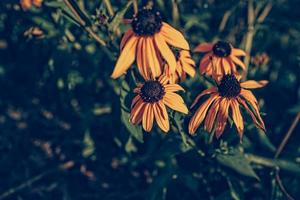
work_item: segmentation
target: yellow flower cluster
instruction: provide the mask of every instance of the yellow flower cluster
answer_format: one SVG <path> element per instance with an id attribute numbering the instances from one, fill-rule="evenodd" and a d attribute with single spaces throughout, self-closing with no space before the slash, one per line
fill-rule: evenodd
<path id="1" fill-rule="evenodd" d="M 185 91 L 178 83 L 185 80 L 187 74 L 194 78 L 196 72 L 195 67 L 195 63 L 191 57 L 189 45 L 182 33 L 163 21 L 159 12 L 149 8 L 143 8 L 129 20 L 131 27 L 123 36 L 120 46 L 120 55 L 111 76 L 114 80 L 124 74 L 135 61 L 140 75 L 144 78 L 144 82 L 140 84 L 134 89 L 135 97 L 132 102 L 130 120 L 134 124 L 141 124 L 145 131 L 150 132 L 155 121 L 162 131 L 168 132 L 170 128 L 167 107 L 171 109 L 182 113 L 187 114 L 188 110 L 182 97 L 175 92 Z M 259 113 L 259 108 L 258 103 L 255 97 L 249 89 L 264 87 L 268 81 L 255 81 L 251 80 L 240 83 L 241 77 L 238 72 L 238 66 L 243 70 L 247 70 L 245 64 L 238 58 L 242 56 L 247 56 L 243 50 L 235 48 L 229 43 L 225 41 L 219 41 L 215 43 L 201 43 L 193 51 L 205 53 L 200 62 L 200 73 L 211 77 L 216 81 L 216 86 L 202 91 L 196 98 L 191 108 L 198 106 L 189 123 L 188 129 L 190 134 L 194 134 L 202 122 L 206 131 L 213 133 L 218 137 L 220 137 L 226 126 L 230 112 L 240 138 L 242 138 L 244 127 L 243 118 L 241 114 L 240 105 L 248 112 L 257 127 L 265 131 L 265 125 Z M 200 105 L 198 105 L 199 100 L 206 95 L 210 95 L 210 97 Z"/>

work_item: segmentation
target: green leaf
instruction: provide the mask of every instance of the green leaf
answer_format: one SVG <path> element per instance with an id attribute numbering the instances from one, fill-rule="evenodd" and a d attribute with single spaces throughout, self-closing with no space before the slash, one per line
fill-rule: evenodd
<path id="1" fill-rule="evenodd" d="M 82 152 L 82 156 L 86 158 L 89 157 L 94 154 L 95 149 L 95 145 L 93 139 L 91 138 L 89 130 L 87 129 L 84 134 L 84 138 L 83 141 L 84 147 Z"/>
<path id="2" fill-rule="evenodd" d="M 121 109 L 121 119 L 126 128 L 134 138 L 138 140 L 138 141 L 142 143 L 144 142 L 143 139 L 143 132 L 141 126 L 131 124 L 129 120 L 130 114 L 123 109 Z"/>
<path id="3" fill-rule="evenodd" d="M 260 179 L 252 168 L 250 164 L 250 163 L 240 151 L 236 149 L 235 149 L 227 154 L 218 153 L 216 156 L 217 160 L 217 161 L 223 165 L 228 167 L 241 174 L 245 176 L 252 177 L 258 180 Z"/>
<path id="4" fill-rule="evenodd" d="M 137 150 L 137 149 L 133 142 L 132 137 L 129 137 L 129 138 L 125 146 L 125 151 L 128 153 L 136 152 Z"/>
<path id="5" fill-rule="evenodd" d="M 124 124 L 126 128 L 134 138 L 138 140 L 139 142 L 143 143 L 143 134 L 142 127 L 137 125 L 133 125 L 130 121 L 130 115 L 128 106 L 127 106 L 125 101 L 129 94 L 130 88 L 128 84 L 124 79 L 121 84 L 120 98 L 121 112 L 121 120 L 123 124 Z"/>

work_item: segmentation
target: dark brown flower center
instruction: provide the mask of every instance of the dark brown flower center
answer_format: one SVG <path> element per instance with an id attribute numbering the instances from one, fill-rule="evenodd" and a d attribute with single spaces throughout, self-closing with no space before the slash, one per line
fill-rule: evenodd
<path id="1" fill-rule="evenodd" d="M 144 8 L 138 12 L 136 16 L 134 16 L 131 24 L 134 32 L 138 35 L 143 36 L 151 36 L 160 31 L 162 24 L 162 22 L 161 17 L 159 12 L 155 11 L 152 9 L 146 8 Z"/>
<path id="2" fill-rule="evenodd" d="M 159 81 L 150 80 L 150 81 L 145 82 L 141 89 L 141 91 L 140 95 L 144 102 L 154 103 L 155 102 L 159 101 L 164 96 L 165 92 L 164 88 L 160 83 Z"/>
<path id="3" fill-rule="evenodd" d="M 213 52 L 216 56 L 221 57 L 226 57 L 230 55 L 231 53 L 231 47 L 230 43 L 223 41 L 218 41 L 213 47 Z"/>
<path id="4" fill-rule="evenodd" d="M 218 86 L 218 90 L 220 95 L 224 97 L 228 97 L 230 98 L 238 96 L 240 93 L 241 89 L 239 81 L 236 79 L 234 75 L 224 75 L 222 79 L 220 84 Z"/>

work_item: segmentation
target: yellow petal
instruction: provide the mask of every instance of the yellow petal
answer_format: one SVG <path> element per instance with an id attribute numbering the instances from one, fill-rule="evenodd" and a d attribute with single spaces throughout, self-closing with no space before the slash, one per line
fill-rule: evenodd
<path id="1" fill-rule="evenodd" d="M 249 80 L 247 81 L 246 81 L 240 84 L 240 85 L 242 88 L 251 89 L 264 87 L 267 83 L 268 85 L 268 81 L 264 80 L 259 81 Z"/>
<path id="2" fill-rule="evenodd" d="M 212 96 L 207 100 L 198 108 L 196 112 L 191 119 L 189 123 L 189 128 L 188 126 L 189 132 L 190 134 L 194 134 L 200 125 L 203 121 L 205 117 L 207 111 L 209 107 L 212 103 L 217 97 L 218 95 L 216 94 Z"/>
<path id="3" fill-rule="evenodd" d="M 136 47 L 138 40 L 138 38 L 134 36 L 130 38 L 124 47 L 124 48 L 121 53 L 121 54 L 118 59 L 115 67 L 113 72 L 111 76 L 114 80 L 115 79 L 122 75 L 122 74 L 126 72 L 126 71 L 131 65 L 134 61 L 135 59 Z"/>
<path id="4" fill-rule="evenodd" d="M 242 49 L 233 48 L 232 50 L 232 54 L 235 56 L 246 56 L 246 55 L 245 51 L 241 50 Z"/>
<path id="5" fill-rule="evenodd" d="M 142 125 L 145 131 L 150 132 L 153 126 L 154 113 L 153 112 L 153 106 L 154 105 L 146 103 L 148 104 L 145 105 L 144 113 L 143 114 Z"/>
<path id="6" fill-rule="evenodd" d="M 164 86 L 165 88 L 165 92 L 173 92 L 180 91 L 184 91 L 184 90 L 180 85 L 176 84 L 168 84 Z"/>
<path id="7" fill-rule="evenodd" d="M 137 65 L 139 72 L 143 77 L 145 80 L 149 80 L 150 78 L 150 74 L 148 72 L 147 67 L 144 61 L 145 61 L 144 56 L 145 55 L 143 55 L 145 51 L 144 49 L 145 49 L 144 45 L 145 41 L 145 39 L 141 37 L 138 42 L 136 52 L 137 50 Z"/>
<path id="8" fill-rule="evenodd" d="M 177 30 L 168 24 L 164 22 L 159 33 L 157 34 L 162 34 L 165 40 L 169 45 L 182 49 L 189 50 L 189 46 L 188 42 L 187 42 L 182 34 Z"/>
<path id="9" fill-rule="evenodd" d="M 156 45 L 158 48 L 162 56 L 167 62 L 170 69 L 170 73 L 175 73 L 176 69 L 176 59 L 173 53 L 170 48 L 166 43 L 163 37 L 159 34 L 155 34 L 154 37 Z"/>
<path id="10" fill-rule="evenodd" d="M 165 105 L 160 101 L 158 102 L 153 104 L 154 108 L 154 114 L 156 121 L 158 125 L 164 132 L 168 132 L 170 127 L 169 126 L 169 121 L 168 116 Z"/>
<path id="11" fill-rule="evenodd" d="M 229 63 L 226 58 L 222 58 L 222 62 L 221 60 L 223 68 L 225 74 L 230 74 L 231 72 L 231 68 Z"/>
<path id="12" fill-rule="evenodd" d="M 150 68 L 150 69 L 152 73 L 152 78 L 155 78 L 161 75 L 161 69 L 159 61 L 157 57 L 155 47 L 154 49 L 153 38 L 151 37 L 147 37 L 146 40 L 146 48 L 145 48 L 147 56 L 147 57 L 143 59 L 146 59 L 148 64 L 148 66 L 146 67 Z"/>
<path id="13" fill-rule="evenodd" d="M 181 113 L 187 114 L 188 112 L 188 110 L 186 106 L 182 97 L 175 93 L 169 92 L 168 93 L 167 92 L 163 98 L 163 103 L 170 108 L 176 111 L 183 112 Z"/>
<path id="14" fill-rule="evenodd" d="M 193 51 L 196 52 L 208 52 L 212 50 L 213 46 L 213 44 L 209 43 L 203 43 L 199 44 Z"/>

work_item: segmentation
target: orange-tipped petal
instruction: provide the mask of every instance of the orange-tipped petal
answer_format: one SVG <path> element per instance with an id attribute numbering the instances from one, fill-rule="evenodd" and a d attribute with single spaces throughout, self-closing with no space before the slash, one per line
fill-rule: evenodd
<path id="1" fill-rule="evenodd" d="M 161 31 L 157 34 L 162 34 L 165 40 L 169 45 L 182 49 L 189 50 L 189 45 L 188 43 L 182 34 L 177 30 L 168 24 L 164 22 L 161 28 Z"/>
<path id="2" fill-rule="evenodd" d="M 251 80 L 247 80 L 249 81 L 246 81 L 240 84 L 240 85 L 242 88 L 251 89 L 259 88 L 264 87 L 267 83 L 268 85 L 268 81 L 266 80 L 257 81 Z"/>
<path id="3" fill-rule="evenodd" d="M 115 79 L 119 77 L 123 74 L 124 74 L 134 61 L 135 59 L 136 48 L 138 40 L 138 38 L 134 36 L 129 39 L 129 40 L 126 44 L 120 55 L 118 59 L 115 67 L 113 72 L 111 76 L 114 80 Z"/>
<path id="4" fill-rule="evenodd" d="M 141 98 L 140 100 L 138 100 L 131 110 L 130 117 L 130 122 L 134 124 L 139 124 L 141 122 L 144 110 L 145 105 L 146 105 L 142 100 Z"/>
<path id="5" fill-rule="evenodd" d="M 124 47 L 124 46 L 129 39 L 131 37 L 135 34 L 134 33 L 132 29 L 129 29 L 124 35 L 122 38 L 120 45 L 120 47 L 121 51 Z"/>
<path id="6" fill-rule="evenodd" d="M 217 114 L 219 110 L 220 102 L 219 98 L 217 98 L 212 105 L 207 114 L 204 124 L 204 128 L 207 132 L 211 132 L 214 124 L 215 124 L 215 121 Z"/>
<path id="7" fill-rule="evenodd" d="M 222 134 L 223 133 L 227 123 L 228 113 L 230 102 L 232 100 L 225 98 L 223 98 L 220 102 L 220 107 L 219 112 L 217 116 L 217 120 L 216 133 L 216 137 L 219 138 Z"/>
<path id="8" fill-rule="evenodd" d="M 213 46 L 213 44 L 209 43 L 202 43 L 200 44 L 196 47 L 195 47 L 193 51 L 196 52 L 208 52 L 212 50 Z"/>
<path id="9" fill-rule="evenodd" d="M 242 67 L 243 70 L 246 70 L 246 67 L 244 63 L 238 58 L 232 55 L 229 57 L 231 58 L 233 62 Z"/>
<path id="10" fill-rule="evenodd" d="M 243 118 L 240 111 L 239 105 L 236 99 L 233 99 L 231 103 L 232 115 L 232 117 L 238 131 L 238 132 L 240 139 L 242 139 L 244 127 Z"/>
<path id="11" fill-rule="evenodd" d="M 216 93 L 218 91 L 217 87 L 214 87 L 207 89 L 201 92 L 195 99 L 192 105 L 191 106 L 192 109 L 198 102 L 202 96 L 209 94 Z"/>

